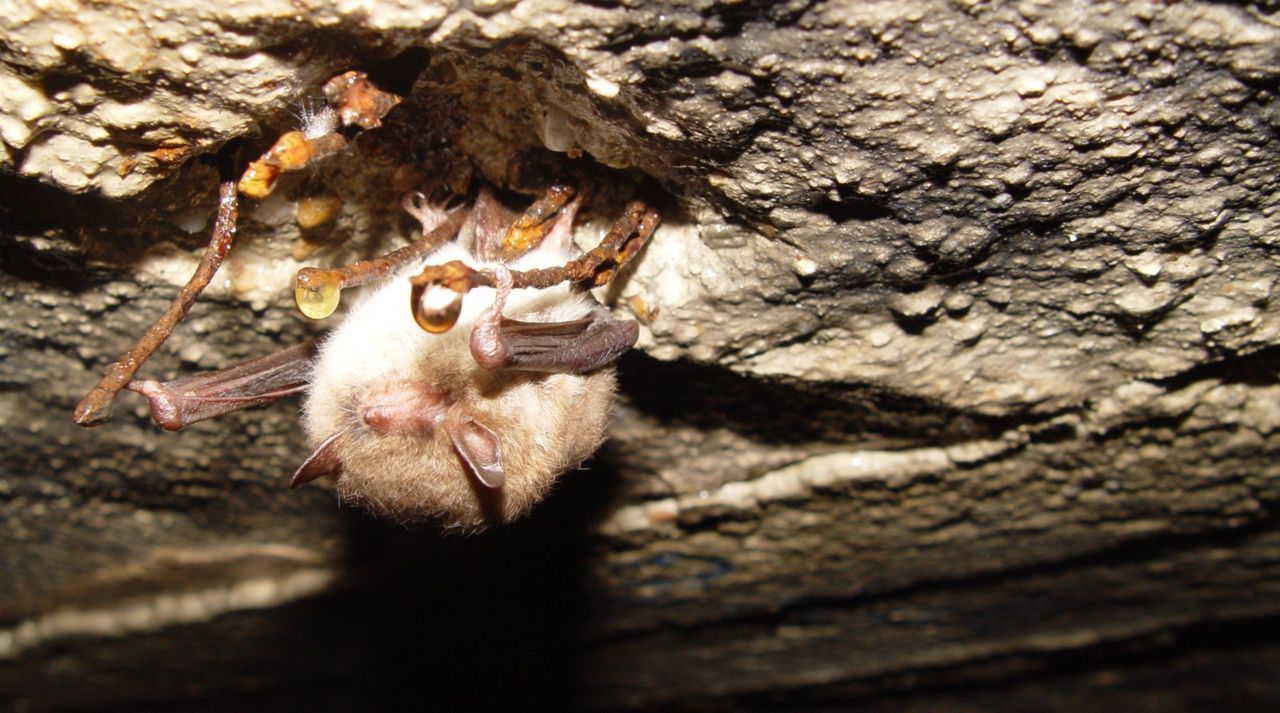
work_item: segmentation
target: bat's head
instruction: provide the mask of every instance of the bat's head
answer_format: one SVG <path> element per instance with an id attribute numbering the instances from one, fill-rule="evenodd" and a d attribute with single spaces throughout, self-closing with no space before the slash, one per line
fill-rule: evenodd
<path id="1" fill-rule="evenodd" d="M 492 290 L 474 289 L 454 330 L 434 335 L 419 329 L 408 307 L 409 287 L 406 279 L 393 279 L 354 306 L 342 324 L 322 343 L 304 409 L 306 428 L 317 450 L 295 477 L 304 481 L 326 474 L 336 475 L 335 488 L 341 500 L 401 522 L 437 519 L 447 527 L 477 529 L 519 517 L 544 496 L 556 477 L 590 456 L 602 441 L 614 388 L 612 368 L 583 375 L 484 369 L 474 362 L 468 340 L 477 315 L 492 301 Z M 594 306 L 588 297 L 564 288 L 547 290 L 515 290 L 504 312 L 516 319 L 563 321 L 584 317 Z"/>

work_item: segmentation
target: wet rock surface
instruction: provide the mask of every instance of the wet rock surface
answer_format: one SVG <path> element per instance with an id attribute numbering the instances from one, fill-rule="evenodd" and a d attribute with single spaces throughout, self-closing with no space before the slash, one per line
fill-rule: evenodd
<path id="1" fill-rule="evenodd" d="M 5 431 L 0 483 L 0 688 L 31 709 L 287 701 L 302 686 L 332 703 L 401 699 L 406 672 L 436 671 L 441 704 L 541 700 L 606 708 L 866 703 L 1014 710 L 1057 696 L 1096 708 L 1159 710 L 1204 699 L 1246 708 L 1276 694 L 1242 664 L 1225 690 L 1152 691 L 1153 676 L 1220 671 L 1230 656 L 1274 662 L 1275 648 L 1246 633 L 1276 628 L 1280 312 L 1278 308 L 1280 16 L 1272 3 L 707 2 L 250 3 L 225 6 L 29 4 L 0 20 L 0 257 L 0 423 Z M 286 180 L 269 200 L 245 204 L 237 246 L 212 287 L 144 373 L 157 377 L 223 367 L 318 333 L 293 307 L 289 280 L 305 264 L 337 264 L 399 245 L 412 231 L 398 197 L 436 181 L 460 188 L 488 181 L 529 195 L 559 170 L 590 176 L 594 193 L 576 239 L 589 248 L 631 195 L 644 195 L 662 210 L 664 222 L 632 271 L 600 295 L 623 317 L 642 317 L 640 349 L 624 358 L 612 440 L 523 524 L 467 540 L 387 527 L 336 507 L 322 486 L 289 493 L 283 483 L 307 450 L 291 405 L 236 414 L 171 435 L 153 428 L 139 399 L 122 396 L 108 425 L 83 431 L 68 416 L 99 373 L 161 312 L 195 265 L 215 201 L 214 153 L 230 146 L 250 157 L 296 123 L 328 77 L 356 66 L 407 97 L 380 129 L 358 134 L 347 151 Z M 297 205 L 319 196 L 333 221 L 301 229 Z M 477 661 L 497 661 L 516 674 L 496 689 Z"/>

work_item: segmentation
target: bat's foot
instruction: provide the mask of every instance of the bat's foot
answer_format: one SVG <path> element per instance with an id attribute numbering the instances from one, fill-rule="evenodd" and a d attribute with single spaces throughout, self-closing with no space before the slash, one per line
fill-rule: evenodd
<path id="1" fill-rule="evenodd" d="M 502 312 L 513 285 L 513 277 L 510 270 L 501 264 L 493 268 L 495 287 L 495 296 L 493 304 L 478 317 L 470 338 L 470 349 L 476 363 L 486 369 L 497 369 L 509 365 L 510 347 L 502 333 Z"/>
<path id="2" fill-rule="evenodd" d="M 569 253 L 572 245 L 572 232 L 577 213 L 582 205 L 586 191 L 578 193 L 567 203 L 561 209 L 543 241 L 542 245 L 552 250 L 563 253 Z"/>
<path id="3" fill-rule="evenodd" d="M 421 223 L 421 235 L 425 237 L 438 227 L 446 222 L 451 212 L 448 207 L 449 199 L 438 202 L 431 201 L 424 193 L 414 191 L 403 196 L 401 205 L 404 211 Z"/>
<path id="4" fill-rule="evenodd" d="M 553 227 L 566 217 L 566 207 L 573 206 L 567 216 L 570 227 L 580 201 L 571 201 L 578 193 L 575 187 L 569 183 L 556 182 L 549 187 L 544 195 L 529 206 L 521 216 L 508 227 L 499 244 L 499 253 L 503 261 L 510 261 L 536 247 L 542 245 Z"/>

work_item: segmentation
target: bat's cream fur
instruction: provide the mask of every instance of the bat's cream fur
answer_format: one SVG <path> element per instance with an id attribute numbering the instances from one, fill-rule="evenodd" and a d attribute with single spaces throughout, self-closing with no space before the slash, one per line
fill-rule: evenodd
<path id="1" fill-rule="evenodd" d="M 343 469 L 334 486 L 340 499 L 396 521 L 437 519 L 447 527 L 477 529 L 520 516 L 544 495 L 557 476 L 590 456 L 602 441 L 615 385 L 613 368 L 582 375 L 485 370 L 475 363 L 468 345 L 473 323 L 492 303 L 494 290 L 480 287 L 467 294 L 459 322 L 446 333 L 434 336 L 417 327 L 410 310 L 408 278 L 428 262 L 438 264 L 456 259 L 485 268 L 457 244 L 448 244 L 363 297 L 321 346 L 304 409 L 305 426 L 313 446 L 340 431 L 336 451 Z M 427 435 L 382 435 L 361 422 L 361 406 L 369 396 L 401 383 L 424 382 L 442 387 L 472 418 L 488 427 L 500 441 L 506 478 L 502 488 L 485 488 L 466 469 L 443 427 Z M 562 285 L 546 290 L 513 289 L 502 314 L 523 321 L 567 321 L 585 317 L 596 305 L 590 297 Z M 568 254 L 554 246 L 539 248 L 508 265 L 515 270 L 564 264 Z"/>

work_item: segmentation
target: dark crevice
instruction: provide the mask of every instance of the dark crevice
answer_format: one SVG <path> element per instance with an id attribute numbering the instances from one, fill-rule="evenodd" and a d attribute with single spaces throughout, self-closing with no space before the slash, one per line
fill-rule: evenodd
<path id="1" fill-rule="evenodd" d="M 661 422 L 702 431 L 726 428 L 758 442 L 772 444 L 807 442 L 845 443 L 881 439 L 940 445 L 989 438 L 1004 432 L 1013 424 L 1052 418 L 1043 415 L 999 418 L 964 412 L 922 399 L 895 393 L 869 385 L 795 383 L 744 376 L 720 367 L 684 362 L 663 362 L 633 351 L 620 361 L 620 390 L 634 409 Z"/>
<path id="2" fill-rule="evenodd" d="M 18 281 L 74 293 L 98 287 L 112 280 L 121 279 L 126 275 L 123 271 L 91 267 L 83 256 L 72 250 L 57 250 L 42 248 L 28 241 L 18 240 L 6 232 L 0 232 L 0 273 Z"/>
<path id="3" fill-rule="evenodd" d="M 782 626 L 792 617 L 803 617 L 806 611 L 827 610 L 849 611 L 873 603 L 907 599 L 926 594 L 956 592 L 964 590 L 990 590 L 1031 577 L 1047 577 L 1090 568 L 1111 568 L 1155 561 L 1160 557 L 1194 550 L 1238 547 L 1248 540 L 1280 529 L 1280 503 L 1262 502 L 1264 515 L 1245 525 L 1195 532 L 1161 533 L 1120 542 L 1111 547 L 1051 561 L 1044 561 L 991 571 L 981 571 L 954 577 L 917 582 L 904 586 L 865 591 L 846 596 L 799 598 L 780 603 L 775 609 L 719 618 L 713 621 L 683 624 L 667 623 L 656 629 L 616 631 L 596 639 L 594 643 L 601 644 L 644 639 L 660 631 L 705 631 L 749 625 L 766 629 Z"/>
<path id="4" fill-rule="evenodd" d="M 53 230 L 69 230 L 86 225 L 117 222 L 123 217 L 119 204 L 91 193 L 73 194 L 54 186 L 7 171 L 0 170 L 0 195 L 4 195 L 4 202 L 0 204 L 0 235 L 24 234 L 31 235 Z"/>
<path id="5" fill-rule="evenodd" d="M 346 539 L 349 547 L 344 585 L 324 596 L 285 604 L 267 612 L 235 611 L 208 622 L 169 627 L 159 632 L 138 632 L 123 640 L 80 637 L 50 641 L 26 653 L 25 666 L 72 657 L 94 675 L 82 685 L 59 689 L 57 681 L 81 671 L 57 672 L 25 689 L 38 710 L 73 707 L 79 710 L 230 710 L 279 710 L 272 698 L 319 710 L 390 710 L 429 700 L 431 710 L 474 710 L 476 705 L 516 711 L 530 707 L 571 710 L 579 683 L 576 664 L 587 616 L 582 529 L 608 495 L 611 474 L 598 473 L 570 479 L 531 518 L 472 537 L 444 536 L 428 527 L 409 532 L 348 511 Z M 135 685 L 142 670 L 155 679 L 144 685 Z M 492 671 L 502 670 L 500 685 L 493 685 Z M 277 498 L 291 497 L 282 486 Z"/>
<path id="6" fill-rule="evenodd" d="M 1208 380 L 1217 380 L 1230 384 L 1244 384 L 1252 386 L 1269 386 L 1280 382 L 1280 345 L 1273 345 L 1246 354 L 1234 354 L 1222 359 L 1200 364 L 1178 374 L 1166 377 L 1146 380 L 1169 391 L 1174 391 L 1184 389 L 1197 382 Z"/>
<path id="7" fill-rule="evenodd" d="M 861 222 L 889 219 L 907 223 L 889 203 L 857 194 L 851 187 L 841 186 L 837 188 L 837 199 L 825 194 L 808 208 L 814 212 L 825 215 L 838 224 L 856 221 Z"/>
<path id="8" fill-rule="evenodd" d="M 1139 420 L 1122 423 L 1109 427 L 1102 433 L 1093 435 L 1092 438 L 1095 442 L 1114 441 L 1134 432 L 1144 432 L 1148 433 L 1162 429 L 1168 429 L 1175 432 L 1181 432 L 1182 425 L 1191 414 L 1187 412 L 1182 414 L 1163 416 L 1142 415 Z"/>
<path id="9" fill-rule="evenodd" d="M 400 95 L 408 95 L 413 89 L 419 77 L 429 64 L 431 59 L 431 52 L 427 48 L 415 46 L 407 49 L 390 59 L 374 63 L 366 69 L 370 79 L 374 84 L 388 92 Z"/>
<path id="10" fill-rule="evenodd" d="M 767 31 L 783 30 L 796 25 L 815 3 L 811 1 L 778 3 L 761 0 L 751 0 L 740 3 L 713 4 L 703 10 L 704 25 L 690 29 L 678 29 L 670 23 L 636 23 L 633 27 L 642 28 L 623 33 L 619 33 L 598 48 L 617 54 L 622 54 L 632 49 L 656 42 L 663 42 L 675 39 L 688 41 L 703 37 L 718 39 L 740 37 L 750 25 L 759 25 Z"/>
<path id="11" fill-rule="evenodd" d="M 920 668 L 811 687 L 800 687 L 762 694 L 734 696 L 732 709 L 744 711 L 775 711 L 784 700 L 787 709 L 803 708 L 830 710 L 827 706 L 867 705 L 874 703 L 899 703 L 943 694 L 952 702 L 965 693 L 1009 694 L 1009 686 L 1030 683 L 1042 684 L 1115 668 L 1131 671 L 1149 665 L 1168 664 L 1194 653 L 1241 652 L 1273 647 L 1280 636 L 1280 616 L 1264 615 L 1224 621 L 1207 620 L 1123 639 L 1107 641 L 1062 651 L 1027 650 L 977 658 L 957 664 Z M 1234 711 L 1270 710 L 1274 702 L 1262 694 L 1241 690 L 1227 697 L 1236 704 L 1227 708 Z M 1101 704 L 1106 698 L 1093 698 L 1094 704 Z"/>
<path id="12" fill-rule="evenodd" d="M 937 316 L 932 314 L 916 316 L 901 314 L 894 311 L 891 315 L 894 322 L 905 334 L 918 337 L 922 335 L 926 329 L 937 321 Z"/>

